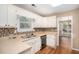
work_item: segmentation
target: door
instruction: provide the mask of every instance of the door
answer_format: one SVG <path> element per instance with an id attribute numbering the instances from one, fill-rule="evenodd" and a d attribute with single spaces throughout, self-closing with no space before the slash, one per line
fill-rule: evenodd
<path id="1" fill-rule="evenodd" d="M 71 38 L 69 37 L 60 37 L 59 42 L 59 47 L 60 53 L 66 54 L 71 53 L 72 50 L 71 45 Z"/>
<path id="2" fill-rule="evenodd" d="M 61 47 L 62 49 L 61 49 L 61 53 L 70 53 L 71 52 L 71 21 L 68 20 L 68 21 L 62 21 L 60 22 L 60 30 L 59 33 L 60 33 L 60 36 L 59 36 L 60 39 L 59 39 L 59 47 Z M 63 48 L 64 48 L 64 49 Z"/>
<path id="3" fill-rule="evenodd" d="M 70 53 L 72 49 L 72 45 L 73 45 L 72 43 L 73 43 L 73 17 L 72 16 L 63 17 L 59 18 L 59 25 L 58 25 L 58 29 L 60 30 L 58 31 L 59 35 L 58 35 L 59 36 L 59 47 L 61 51 L 61 53 Z M 61 48 L 60 47 L 61 47 Z"/>

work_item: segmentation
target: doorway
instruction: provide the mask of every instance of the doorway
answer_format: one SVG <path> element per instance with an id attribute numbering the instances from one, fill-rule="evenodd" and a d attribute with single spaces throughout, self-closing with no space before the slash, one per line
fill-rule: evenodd
<path id="1" fill-rule="evenodd" d="M 71 53 L 72 50 L 71 45 L 71 38 L 69 37 L 60 37 L 59 42 L 59 47 L 60 53 L 67 54 Z"/>
<path id="2" fill-rule="evenodd" d="M 72 16 L 67 16 L 69 17 L 63 17 L 59 19 L 58 26 L 58 31 L 59 43 L 59 47 L 60 53 L 67 53 L 67 54 L 71 52 L 72 51 L 73 41 L 73 25 L 72 27 L 73 23 L 72 20 Z"/>

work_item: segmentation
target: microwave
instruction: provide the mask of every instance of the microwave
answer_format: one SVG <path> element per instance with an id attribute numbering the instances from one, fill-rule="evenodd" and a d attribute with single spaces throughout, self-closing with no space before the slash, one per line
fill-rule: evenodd
<path id="1" fill-rule="evenodd" d="M 32 31 L 33 30 L 32 26 L 33 24 L 32 23 L 32 19 L 25 16 L 17 15 L 18 23 L 17 27 L 17 31 L 20 32 Z"/>

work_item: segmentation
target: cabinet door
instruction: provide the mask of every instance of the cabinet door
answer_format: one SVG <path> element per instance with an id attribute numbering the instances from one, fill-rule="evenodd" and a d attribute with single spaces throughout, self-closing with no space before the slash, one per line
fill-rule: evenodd
<path id="1" fill-rule="evenodd" d="M 14 27 L 16 27 L 17 22 L 16 24 L 17 21 L 16 20 L 16 10 L 15 6 L 12 5 L 8 5 L 8 25 Z"/>
<path id="2" fill-rule="evenodd" d="M 31 52 L 33 55 L 36 51 L 36 40 L 34 39 L 30 40 L 26 43 L 31 46 L 32 46 L 31 51 Z"/>
<path id="3" fill-rule="evenodd" d="M 56 16 L 54 16 L 46 18 L 48 19 L 47 22 L 48 20 L 49 27 L 56 27 Z"/>
<path id="4" fill-rule="evenodd" d="M 0 4 L 0 26 L 4 27 L 7 23 L 7 5 L 5 4 Z"/>
<path id="5" fill-rule="evenodd" d="M 36 38 L 35 45 L 35 53 L 39 51 L 41 48 L 41 39 L 40 38 Z"/>
<path id="6" fill-rule="evenodd" d="M 41 49 L 41 41 L 40 36 L 39 38 L 35 38 L 31 40 L 30 40 L 26 43 L 29 44 L 31 47 L 32 45 L 31 52 L 31 53 L 35 53 Z"/>
<path id="7" fill-rule="evenodd" d="M 43 18 L 41 17 L 36 17 L 34 26 L 35 28 L 42 27 L 43 27 Z"/>
<path id="8" fill-rule="evenodd" d="M 57 27 L 56 20 L 57 19 L 52 19 L 50 24 L 52 24 L 49 26 L 53 27 Z"/>
<path id="9" fill-rule="evenodd" d="M 49 35 L 47 35 L 47 45 L 53 48 L 57 47 L 56 46 L 56 40 L 55 36 Z"/>

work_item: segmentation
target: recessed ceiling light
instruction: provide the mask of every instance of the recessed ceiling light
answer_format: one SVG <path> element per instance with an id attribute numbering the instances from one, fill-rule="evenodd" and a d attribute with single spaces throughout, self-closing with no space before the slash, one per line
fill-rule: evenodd
<path id="1" fill-rule="evenodd" d="M 31 5 L 34 7 L 36 7 L 36 5 L 34 4 Z"/>

